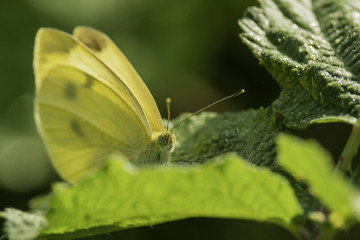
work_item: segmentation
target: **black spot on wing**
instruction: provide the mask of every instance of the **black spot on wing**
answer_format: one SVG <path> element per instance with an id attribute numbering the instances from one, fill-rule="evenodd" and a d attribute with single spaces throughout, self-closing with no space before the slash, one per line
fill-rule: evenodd
<path id="1" fill-rule="evenodd" d="M 80 41 L 93 51 L 95 52 L 99 52 L 106 47 L 106 40 L 100 36 L 93 34 L 84 34 L 79 37 L 79 39 Z"/>
<path id="2" fill-rule="evenodd" d="M 83 87 L 91 89 L 92 86 L 94 82 L 94 80 L 91 76 L 87 75 L 86 76 L 86 81 L 83 86 Z"/>
<path id="3" fill-rule="evenodd" d="M 85 135 L 85 134 L 82 130 L 80 125 L 77 120 L 72 120 L 70 124 L 70 126 L 73 132 L 77 135 L 81 137 L 84 137 Z"/>
<path id="4" fill-rule="evenodd" d="M 70 100 L 75 100 L 77 97 L 77 91 L 76 87 L 73 83 L 69 82 L 70 83 L 66 83 L 65 87 L 64 92 L 65 97 Z"/>

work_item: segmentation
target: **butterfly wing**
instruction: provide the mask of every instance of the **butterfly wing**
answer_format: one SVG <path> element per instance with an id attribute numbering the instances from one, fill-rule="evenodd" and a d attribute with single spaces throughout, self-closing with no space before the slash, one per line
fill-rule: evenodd
<path id="1" fill-rule="evenodd" d="M 77 27 L 74 31 L 74 36 L 80 41 L 93 51 L 95 55 L 105 63 L 110 69 L 116 73 L 136 97 L 144 113 L 152 134 L 156 136 L 159 133 L 163 133 L 164 129 L 159 111 L 155 102 L 150 92 L 134 68 L 124 55 L 108 36 L 97 30 L 87 27 Z"/>
<path id="2" fill-rule="evenodd" d="M 34 58 L 34 65 L 36 80 L 36 87 L 35 114 L 38 127 L 45 141 L 54 165 L 63 178 L 70 181 L 75 181 L 93 166 L 98 164 L 101 159 L 113 153 L 121 153 L 125 155 L 131 160 L 137 158 L 150 142 L 151 132 L 143 111 L 134 95 L 118 76 L 88 49 L 70 35 L 63 32 L 51 29 L 40 29 L 37 35 Z"/>

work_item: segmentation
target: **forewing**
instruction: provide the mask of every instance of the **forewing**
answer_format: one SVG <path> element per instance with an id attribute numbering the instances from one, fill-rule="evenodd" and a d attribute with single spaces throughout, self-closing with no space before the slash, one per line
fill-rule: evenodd
<path id="1" fill-rule="evenodd" d="M 164 128 L 162 123 L 160 114 L 157 106 L 150 92 L 134 68 L 125 56 L 107 35 L 94 29 L 87 27 L 77 27 L 74 31 L 74 36 L 80 41 L 93 51 L 95 55 L 101 59 L 107 66 L 117 74 L 122 81 L 126 84 L 138 101 L 144 113 L 153 135 L 164 132 Z"/>
<path id="2" fill-rule="evenodd" d="M 150 135 L 150 127 L 140 104 L 128 87 L 115 73 L 88 48 L 72 36 L 64 32 L 55 29 L 47 28 L 43 28 L 38 31 L 35 46 L 35 52 L 34 67 L 36 75 L 36 85 L 40 86 L 46 74 L 52 69 L 57 66 L 69 66 L 74 67 L 90 75 L 111 89 L 128 104 L 139 117 L 149 133 Z"/>

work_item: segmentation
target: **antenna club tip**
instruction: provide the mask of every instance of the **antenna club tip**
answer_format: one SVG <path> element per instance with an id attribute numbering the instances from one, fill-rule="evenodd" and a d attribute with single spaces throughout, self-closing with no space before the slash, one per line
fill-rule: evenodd
<path id="1" fill-rule="evenodd" d="M 166 98 L 166 103 L 171 103 L 171 98 Z"/>
<path id="2" fill-rule="evenodd" d="M 240 90 L 239 90 L 232 95 L 232 97 L 236 97 L 246 92 L 244 91 L 246 90 L 242 89 Z"/>

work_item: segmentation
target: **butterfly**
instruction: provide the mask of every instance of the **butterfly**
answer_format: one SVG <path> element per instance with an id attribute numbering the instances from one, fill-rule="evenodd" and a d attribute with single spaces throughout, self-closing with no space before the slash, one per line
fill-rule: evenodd
<path id="1" fill-rule="evenodd" d="M 122 154 L 136 165 L 169 163 L 171 154 L 174 148 L 175 138 L 173 132 L 164 128 L 158 108 L 150 92 L 134 68 L 124 55 L 108 36 L 101 32 L 92 28 L 79 26 L 75 28 L 72 35 L 52 28 L 42 28 L 38 30 L 35 41 L 34 58 L 34 66 L 36 93 L 34 112 L 37 127 L 45 143 L 48 152 L 55 168 L 63 179 L 71 182 L 75 182 L 106 159 L 109 155 Z"/>

